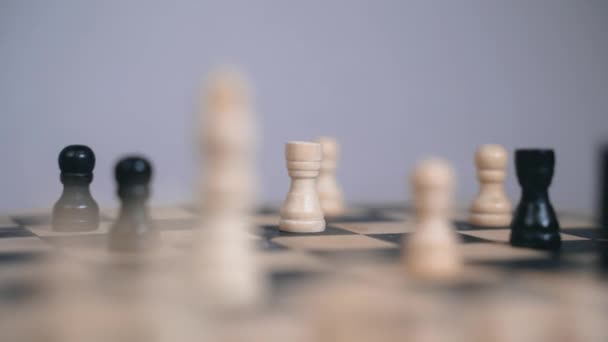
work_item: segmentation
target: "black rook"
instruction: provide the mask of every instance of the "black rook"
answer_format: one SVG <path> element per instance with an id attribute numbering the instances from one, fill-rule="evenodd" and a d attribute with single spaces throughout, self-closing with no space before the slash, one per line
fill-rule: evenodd
<path id="1" fill-rule="evenodd" d="M 559 223 L 555 212 L 549 198 L 548 189 L 551 183 L 554 171 L 555 161 L 554 151 L 549 149 L 521 149 L 515 151 L 515 164 L 517 177 L 522 190 L 521 199 L 515 211 L 511 225 L 510 243 L 514 246 L 527 247 L 538 249 L 553 250 L 559 249 L 561 245 L 561 238 L 559 232 Z"/>
<path id="2" fill-rule="evenodd" d="M 64 186 L 63 193 L 53 207 L 52 225 L 53 231 L 89 231 L 96 230 L 99 225 L 99 209 L 98 205 L 90 193 L 89 186 L 93 179 L 93 171 L 95 164 L 95 156 L 92 150 L 88 147 L 84 145 L 69 145 L 60 152 L 58 159 L 59 167 L 61 171 L 60 179 Z"/>

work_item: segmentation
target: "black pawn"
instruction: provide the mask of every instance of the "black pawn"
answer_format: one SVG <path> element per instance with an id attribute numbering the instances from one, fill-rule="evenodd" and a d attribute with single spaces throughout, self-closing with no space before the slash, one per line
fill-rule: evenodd
<path id="1" fill-rule="evenodd" d="M 88 147 L 84 145 L 69 145 L 60 152 L 58 159 L 59 167 L 61 171 L 60 179 L 64 186 L 62 194 L 53 207 L 52 224 L 52 229 L 55 231 L 67 232 L 96 230 L 99 225 L 99 209 L 98 205 L 91 195 L 89 187 L 93 179 L 93 171 L 95 164 L 95 156 L 92 150 Z"/>
<path id="2" fill-rule="evenodd" d="M 554 173 L 555 159 L 554 151 L 549 149 L 523 149 L 515 151 L 515 165 L 517 177 L 522 190 L 521 199 L 515 211 L 511 225 L 510 244 L 516 246 L 547 250 L 558 250 L 561 245 L 560 229 L 556 214 L 550 201 L 548 191 Z"/>
<path id="3" fill-rule="evenodd" d="M 118 187 L 118 196 L 121 201 L 120 215 L 110 230 L 109 243 L 110 250 L 130 252 L 136 252 L 148 250 L 157 246 L 159 239 L 159 231 L 154 227 L 149 218 L 148 211 L 146 203 L 150 194 L 150 188 L 149 186 L 152 175 L 152 165 L 144 158 L 136 156 L 132 156 L 121 159 L 115 167 L 115 176 Z"/>

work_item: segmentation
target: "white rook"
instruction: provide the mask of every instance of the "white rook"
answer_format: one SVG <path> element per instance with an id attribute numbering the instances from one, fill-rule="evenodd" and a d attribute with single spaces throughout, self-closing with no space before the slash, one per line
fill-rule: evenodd
<path id="1" fill-rule="evenodd" d="M 285 153 L 288 172 L 291 179 L 291 185 L 285 201 L 280 212 L 280 220 L 279 227 L 281 231 L 305 233 L 319 232 L 325 230 L 325 224 L 324 215 L 320 205 L 316 187 L 316 181 L 319 174 L 322 156 L 321 145 L 317 143 L 309 142 L 288 142 L 286 145 Z"/>

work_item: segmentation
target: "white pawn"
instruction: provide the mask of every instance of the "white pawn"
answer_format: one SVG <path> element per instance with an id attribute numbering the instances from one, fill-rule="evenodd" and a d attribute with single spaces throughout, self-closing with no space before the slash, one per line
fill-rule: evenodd
<path id="1" fill-rule="evenodd" d="M 503 146 L 494 144 L 481 145 L 477 150 L 475 160 L 477 168 L 477 175 L 480 185 L 479 193 L 471 205 L 470 214 L 470 223 L 476 225 L 482 226 L 503 227 L 509 226 L 512 218 L 511 208 L 511 203 L 504 193 L 504 183 L 506 176 L 506 168 L 508 157 L 507 151 Z"/>
<path id="2" fill-rule="evenodd" d="M 418 164 L 411 179 L 413 191 L 416 220 L 415 232 L 405 241 L 404 255 L 406 268 L 414 277 L 429 279 L 436 279 L 449 278 L 459 273 L 462 267 L 462 260 L 459 250 L 459 239 L 455 230 L 449 219 L 449 211 L 451 210 L 454 181 L 453 171 L 447 162 L 437 159 L 429 159 Z"/>
<path id="3" fill-rule="evenodd" d="M 285 201 L 280 211 L 280 221 L 279 226 L 280 230 L 289 232 L 306 233 L 320 232 L 325 230 L 325 222 L 323 212 L 321 208 L 316 188 L 316 182 L 319 172 L 322 157 L 321 144 L 310 142 L 287 142 L 285 152 L 288 172 L 291 179 L 291 185 Z"/>
<path id="4" fill-rule="evenodd" d="M 330 137 L 322 137 L 317 141 L 321 144 L 322 152 L 322 158 L 320 172 L 317 181 L 317 190 L 321 206 L 325 216 L 338 216 L 344 214 L 345 208 L 342 192 L 337 182 L 336 175 L 336 171 L 339 154 L 339 146 L 336 140 Z"/>

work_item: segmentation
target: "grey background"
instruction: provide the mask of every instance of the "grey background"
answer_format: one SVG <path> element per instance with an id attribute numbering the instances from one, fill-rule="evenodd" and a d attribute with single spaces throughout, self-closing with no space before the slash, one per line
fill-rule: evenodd
<path id="1" fill-rule="evenodd" d="M 259 168 L 263 201 L 281 201 L 289 186 L 283 159 L 283 144 L 289 140 L 313 139 L 320 135 L 336 135 L 344 149 L 338 177 L 350 202 L 406 200 L 409 196 L 406 175 L 418 159 L 431 155 L 440 155 L 453 162 L 458 175 L 458 198 L 466 205 L 477 191 L 472 155 L 478 143 L 500 142 L 512 150 L 518 147 L 554 147 L 557 153 L 557 169 L 551 193 L 557 208 L 592 210 L 595 193 L 595 147 L 608 131 L 608 20 L 608 1 L 302 1 L 34 1 L 0 0 L 0 173 L 0 210 L 51 206 L 60 193 L 56 155 L 63 146 L 72 143 L 86 143 L 96 151 L 98 160 L 93 187 L 94 195 L 103 206 L 116 206 L 111 169 L 118 156 L 135 151 L 151 157 L 156 168 L 153 202 L 160 204 L 190 201 L 195 195 L 194 179 L 197 172 L 194 121 L 200 83 L 211 67 L 230 61 L 246 71 L 254 84 L 263 139 L 260 147 Z M 507 186 L 510 197 L 516 200 L 519 192 L 511 163 Z"/>

